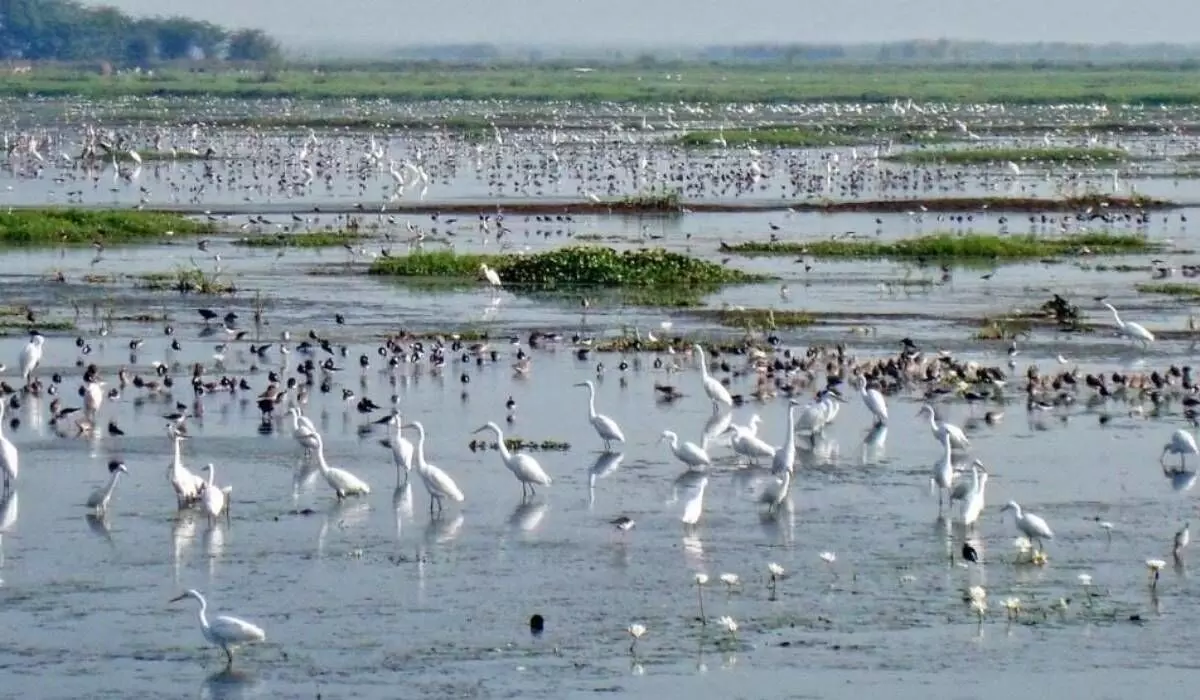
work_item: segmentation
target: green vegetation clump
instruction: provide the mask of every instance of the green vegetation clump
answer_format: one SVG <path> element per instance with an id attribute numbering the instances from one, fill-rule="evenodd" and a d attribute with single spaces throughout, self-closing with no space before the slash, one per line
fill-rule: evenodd
<path id="1" fill-rule="evenodd" d="M 215 228 L 211 225 L 179 214 L 130 210 L 99 210 L 75 208 L 48 208 L 44 209 L 16 209 L 0 212 L 0 244 L 19 246 L 102 243 L 113 244 L 152 241 L 172 235 L 189 235 L 213 232 Z"/>
<path id="2" fill-rule="evenodd" d="M 933 260 L 1023 260 L 1072 254 L 1132 254 L 1153 252 L 1161 247 L 1139 235 L 1095 233 L 1057 237 L 1030 235 L 958 234 L 940 233 L 917 238 L 896 240 L 858 239 L 824 240 L 800 242 L 774 241 L 722 244 L 722 251 L 746 255 L 807 255 L 818 258 L 928 259 Z"/>
<path id="3" fill-rule="evenodd" d="M 249 247 L 263 247 L 267 248 L 280 247 L 315 248 L 339 246 L 361 242 L 364 237 L 358 234 L 339 231 L 322 232 L 280 233 L 241 238 L 233 241 L 234 244 Z"/>
<path id="4" fill-rule="evenodd" d="M 1135 285 L 1135 289 L 1140 293 L 1166 295 L 1180 297 L 1200 297 L 1200 284 L 1178 283 L 1140 283 Z"/>
<path id="5" fill-rule="evenodd" d="M 927 149 L 903 151 L 887 157 L 891 161 L 913 164 L 979 165 L 1012 162 L 1019 163 L 1092 164 L 1108 164 L 1125 160 L 1128 156 L 1123 150 L 1108 148 L 1083 148 L 1062 147 L 1058 148 L 992 148 L 970 149 Z"/>
<path id="6" fill-rule="evenodd" d="M 845 135 L 818 129 L 798 127 L 775 127 L 763 129 L 733 129 L 722 131 L 694 131 L 685 133 L 675 138 L 674 143 L 684 146 L 699 147 L 720 146 L 723 140 L 726 147 L 750 146 L 749 145 L 790 147 L 801 148 L 852 145 L 862 140 Z"/>
<path id="7" fill-rule="evenodd" d="M 783 103 L 846 101 L 889 104 L 895 101 L 1030 104 L 1086 103 L 1176 105 L 1200 104 L 1200 85 L 1195 67 L 1187 64 L 1072 66 L 1017 63 L 958 66 L 902 62 L 889 65 L 877 63 L 763 63 L 661 62 L 579 66 L 559 64 L 532 65 L 498 60 L 486 65 L 456 65 L 440 62 L 396 62 L 384 64 L 267 65 L 264 70 L 193 70 L 187 65 L 161 65 L 151 72 L 102 75 L 94 70 L 38 66 L 29 72 L 7 76 L 0 86 L 0 95 L 75 95 L 97 97 L 128 95 L 311 99 L 470 100 L 507 100 L 648 103 L 681 102 L 728 103 L 765 102 Z M 151 57 L 157 42 L 131 35 L 125 45 Z M 65 46 L 85 45 L 71 40 Z"/>
<path id="8" fill-rule="evenodd" d="M 756 328 L 769 330 L 804 327 L 814 324 L 816 320 L 811 314 L 801 311 L 779 310 L 767 308 L 747 308 L 729 307 L 710 311 L 692 312 L 698 315 L 715 320 L 719 325 L 736 328 Z"/>
<path id="9" fill-rule="evenodd" d="M 735 269 L 659 249 L 619 250 L 596 246 L 572 246 L 542 253 L 527 255 L 512 254 L 486 255 L 459 254 L 449 251 L 415 253 L 405 256 L 382 258 L 375 261 L 369 270 L 372 274 L 402 277 L 471 279 L 480 276 L 480 265 L 484 263 L 496 271 L 505 286 L 513 285 L 540 288 L 573 287 L 684 287 L 694 285 L 714 285 L 759 281 L 761 277 Z"/>

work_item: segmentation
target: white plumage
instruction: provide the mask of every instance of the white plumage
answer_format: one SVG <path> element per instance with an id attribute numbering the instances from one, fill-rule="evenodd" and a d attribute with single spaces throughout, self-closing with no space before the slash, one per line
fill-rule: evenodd
<path id="1" fill-rule="evenodd" d="M 121 462 L 114 460 L 109 463 L 108 468 L 110 475 L 105 485 L 94 490 L 85 504 L 99 513 L 106 512 L 120 475 L 127 471 L 126 466 Z"/>
<path id="2" fill-rule="evenodd" d="M 928 413 L 932 434 L 941 443 L 944 435 L 949 435 L 952 447 L 956 449 L 967 449 L 970 443 L 961 428 L 947 422 L 938 420 L 931 405 L 925 404 L 918 413 L 918 417 Z"/>
<path id="3" fill-rule="evenodd" d="M 486 279 L 492 286 L 497 287 L 501 286 L 502 282 L 497 272 L 484 263 L 480 263 L 480 270 Z"/>
<path id="4" fill-rule="evenodd" d="M 310 456 L 317 446 L 317 433 L 314 425 L 311 420 L 303 416 L 299 408 L 294 406 L 287 412 L 292 416 L 293 422 L 293 437 L 302 447 L 306 456 Z"/>
<path id="5" fill-rule="evenodd" d="M 314 433 L 316 440 L 316 454 L 320 471 L 322 475 L 330 486 L 334 489 L 336 497 L 340 500 L 347 497 L 365 495 L 369 494 L 370 489 L 367 483 L 345 469 L 329 467 L 324 453 L 323 440 L 319 433 Z"/>
<path id="6" fill-rule="evenodd" d="M 736 454 L 746 457 L 752 462 L 762 458 L 769 458 L 773 460 L 778 451 L 755 434 L 759 418 L 756 414 L 752 420 L 749 428 L 732 424 L 728 430 L 734 433 L 731 443 L 731 447 Z"/>
<path id="7" fill-rule="evenodd" d="M 430 496 L 430 509 L 432 514 L 435 507 L 440 511 L 443 507 L 442 500 L 448 498 L 455 502 L 463 502 L 465 498 L 463 493 L 454 480 L 445 472 L 425 459 L 424 448 L 426 434 L 423 425 L 419 422 L 415 421 L 405 426 L 416 430 L 418 434 L 415 452 L 415 466 L 425 485 Z"/>
<path id="8" fill-rule="evenodd" d="M 887 424 L 888 420 L 888 412 L 885 400 L 881 392 L 873 388 L 869 388 L 866 378 L 859 376 L 859 389 L 864 404 L 874 417 L 877 425 Z"/>
<path id="9" fill-rule="evenodd" d="M 34 333 L 23 349 L 20 356 L 20 368 L 25 385 L 29 384 L 30 378 L 39 365 L 43 355 L 43 348 L 46 338 L 39 333 Z"/>
<path id="10" fill-rule="evenodd" d="M 1039 549 L 1042 549 L 1042 541 L 1052 539 L 1054 535 L 1044 519 L 1034 514 L 1024 512 L 1019 504 L 1014 501 L 1010 501 L 1003 507 L 1002 512 L 1013 511 L 1017 529 L 1029 539 L 1037 543 Z"/>
<path id="11" fill-rule="evenodd" d="M 694 349 L 700 365 L 704 390 L 714 404 L 728 407 L 733 405 L 732 397 L 726 387 L 718 380 L 710 375 L 704 351 L 701 345 L 695 343 Z"/>
<path id="12" fill-rule="evenodd" d="M 589 420 L 596 431 L 605 443 L 605 450 L 611 450 L 611 442 L 625 443 L 625 438 L 618 424 L 612 419 L 607 416 L 598 414 L 595 407 L 595 386 L 590 380 L 574 385 L 578 387 L 585 387 L 589 390 L 588 410 Z"/>
<path id="13" fill-rule="evenodd" d="M 103 402 L 104 398 L 104 393 L 103 388 L 106 382 L 98 381 L 94 381 L 86 383 L 84 394 L 84 401 L 85 415 L 90 419 L 94 421 Z"/>
<path id="14" fill-rule="evenodd" d="M 982 463 L 977 460 L 972 464 L 972 480 L 970 490 L 966 496 L 963 511 L 963 522 L 966 527 L 972 527 L 981 515 L 985 505 L 985 495 L 986 483 L 989 475 Z"/>
<path id="15" fill-rule="evenodd" d="M 215 485 L 215 466 L 210 462 L 203 468 L 209 475 L 201 491 L 201 502 L 210 522 L 224 514 L 228 518 L 230 514 L 229 505 L 232 489 L 232 485 L 222 488 Z"/>
<path id="16" fill-rule="evenodd" d="M 411 441 L 404 437 L 402 429 L 403 423 L 399 412 L 394 412 L 390 420 L 393 430 L 391 435 L 390 444 L 394 464 L 397 470 L 397 483 L 401 485 L 401 469 L 404 473 L 403 485 L 408 483 L 408 475 L 413 467 L 415 448 Z"/>
<path id="17" fill-rule="evenodd" d="M 168 480 L 176 494 L 178 507 L 182 509 L 194 504 L 198 501 L 201 490 L 204 484 L 203 479 L 186 468 L 183 463 L 181 453 L 181 444 L 186 437 L 177 430 L 174 423 L 169 423 L 168 428 L 168 434 L 173 442 L 173 459 L 167 471 Z"/>
<path id="18" fill-rule="evenodd" d="M 1169 442 L 1164 447 L 1160 457 L 1160 464 L 1162 464 L 1168 454 L 1174 454 L 1179 455 L 1181 460 L 1180 467 L 1182 471 L 1185 467 L 1185 456 L 1189 454 L 1198 454 L 1200 451 L 1194 438 L 1187 430 L 1179 429 L 1173 433 Z"/>
<path id="19" fill-rule="evenodd" d="M 953 469 L 951 439 L 949 433 L 944 433 L 941 437 L 944 450 L 943 455 L 935 466 L 931 480 L 932 485 L 938 490 L 939 511 L 942 505 L 944 493 L 948 495 L 952 486 L 953 476 Z"/>
<path id="20" fill-rule="evenodd" d="M 1134 322 L 1126 322 L 1121 319 L 1116 309 L 1109 303 L 1103 304 L 1112 312 L 1115 322 L 1120 332 L 1127 337 L 1140 342 L 1145 346 L 1154 341 L 1156 337 L 1143 326 Z"/>
<path id="21" fill-rule="evenodd" d="M 783 445 L 778 448 L 772 461 L 772 470 L 777 474 L 782 471 L 793 472 L 796 456 L 796 417 L 795 413 L 800 404 L 796 399 L 790 399 L 788 409 L 788 424 Z"/>
<path id="22" fill-rule="evenodd" d="M 548 486 L 553 482 L 535 458 L 527 454 L 521 453 L 511 453 L 506 444 L 503 433 L 499 426 L 492 421 L 475 431 L 477 433 L 488 429 L 495 434 L 498 442 L 498 448 L 504 464 L 522 484 L 522 496 L 524 499 L 527 489 L 530 496 L 534 495 L 534 485 Z"/>
<path id="23" fill-rule="evenodd" d="M 689 441 L 681 443 L 676 433 L 668 430 L 663 432 L 660 441 L 667 441 L 673 454 L 690 469 L 701 469 L 711 466 L 711 459 L 704 449 Z"/>
<path id="24" fill-rule="evenodd" d="M 190 597 L 196 599 L 200 605 L 198 616 L 203 636 L 210 643 L 221 648 L 227 654 L 228 666 L 233 666 L 233 650 L 246 644 L 265 641 L 266 637 L 264 630 L 257 626 L 239 618 L 228 616 L 216 616 L 210 622 L 207 616 L 207 601 L 197 590 L 190 589 L 170 602 L 175 602 Z"/>
<path id="25" fill-rule="evenodd" d="M 3 472 L 4 482 L 4 492 L 7 493 L 15 488 L 19 473 L 19 453 L 14 444 L 8 439 L 3 430 L 7 401 L 0 400 L 0 468 Z"/>

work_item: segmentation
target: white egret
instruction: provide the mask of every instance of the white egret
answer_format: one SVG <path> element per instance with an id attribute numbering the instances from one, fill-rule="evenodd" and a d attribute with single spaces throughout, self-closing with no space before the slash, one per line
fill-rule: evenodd
<path id="1" fill-rule="evenodd" d="M 16 488 L 19 471 L 19 455 L 17 449 L 4 433 L 3 429 L 5 412 L 7 407 L 7 401 L 0 400 L 0 468 L 3 472 L 5 494 Z"/>
<path id="2" fill-rule="evenodd" d="M 173 442 L 173 459 L 167 470 L 168 480 L 176 494 L 178 507 L 183 509 L 197 502 L 204 484 L 203 479 L 186 468 L 183 463 L 181 455 L 181 442 L 188 437 L 179 432 L 174 423 L 169 423 L 167 427 L 168 433 Z"/>
<path id="3" fill-rule="evenodd" d="M 947 422 L 937 419 L 933 407 L 928 404 L 924 404 L 918 413 L 918 417 L 928 413 L 932 434 L 941 443 L 943 435 L 949 435 L 952 447 L 956 449 L 967 449 L 970 443 L 961 428 Z"/>
<path id="4" fill-rule="evenodd" d="M 695 344 L 693 348 L 698 358 L 702 374 L 702 382 L 705 391 L 713 403 L 715 407 L 724 406 L 729 407 L 733 405 L 733 400 L 727 388 L 718 380 L 710 375 L 704 351 L 700 344 Z"/>
<path id="5" fill-rule="evenodd" d="M 951 439 L 949 433 L 943 433 L 942 440 L 944 451 L 942 456 L 934 468 L 931 480 L 931 487 L 936 488 L 938 492 L 939 504 L 939 513 L 943 503 L 943 494 L 947 494 L 947 501 L 953 484 L 953 469 Z"/>
<path id="6" fill-rule="evenodd" d="M 795 433 L 796 409 L 801 405 L 798 400 L 790 399 L 788 409 L 788 424 L 783 445 L 777 449 L 772 461 L 772 471 L 777 474 L 782 471 L 793 472 L 796 456 L 796 437 Z"/>
<path id="7" fill-rule="evenodd" d="M 726 432 L 733 432 L 734 436 L 731 441 L 731 447 L 736 454 L 746 457 L 753 463 L 761 458 L 769 458 L 774 460 L 777 450 L 756 435 L 751 428 L 735 425 L 731 425 Z M 757 427 L 757 420 L 752 420 L 751 426 Z M 758 415 L 753 418 L 758 419 Z"/>
<path id="8" fill-rule="evenodd" d="M 985 506 L 985 490 L 989 473 L 981 462 L 977 460 L 972 465 L 972 480 L 971 487 L 964 500 L 963 513 L 963 525 L 969 528 L 976 523 Z"/>
<path id="9" fill-rule="evenodd" d="M 760 502 L 766 504 L 768 513 L 775 513 L 788 496 L 792 478 L 792 470 L 782 469 L 784 470 L 773 471 L 774 479 L 763 491 L 760 495 Z"/>
<path id="10" fill-rule="evenodd" d="M 126 465 L 117 460 L 109 461 L 108 468 L 110 475 L 106 484 L 92 492 L 86 503 L 87 507 L 94 509 L 98 513 L 106 512 L 120 475 L 127 472 Z"/>
<path id="11" fill-rule="evenodd" d="M 415 466 L 425 485 L 430 496 L 430 510 L 432 515 L 436 504 L 437 511 L 441 511 L 443 507 L 442 500 L 446 498 L 460 503 L 465 500 L 464 494 L 452 478 L 445 472 L 425 459 L 424 446 L 426 435 L 423 426 L 420 422 L 415 421 L 404 426 L 416 430 L 418 434 L 415 450 Z"/>
<path id="12" fill-rule="evenodd" d="M 400 476 L 402 468 L 404 472 L 404 484 L 408 483 L 408 476 L 413 466 L 415 448 L 411 441 L 404 437 L 402 429 L 403 424 L 400 412 L 394 412 L 390 419 L 390 423 L 393 428 L 390 441 L 390 447 L 392 452 L 394 464 L 397 470 L 397 484 L 401 483 Z"/>
<path id="13" fill-rule="evenodd" d="M 868 387 L 868 383 L 866 377 L 860 376 L 858 379 L 859 390 L 864 404 L 867 408 L 874 416 L 876 425 L 885 425 L 888 421 L 888 412 L 885 400 L 881 392 L 876 389 Z"/>
<path id="14" fill-rule="evenodd" d="M 703 469 L 711 466 L 711 459 L 704 449 L 689 441 L 681 443 L 677 434 L 667 429 L 662 434 L 660 441 L 667 441 L 673 454 L 690 469 Z"/>
<path id="15" fill-rule="evenodd" d="M 1160 456 L 1160 464 L 1163 464 L 1165 457 L 1169 454 L 1175 454 L 1179 455 L 1181 460 L 1180 467 L 1181 471 L 1185 469 L 1185 456 L 1189 454 L 1198 454 L 1200 451 L 1194 438 L 1187 430 L 1179 429 L 1173 433 L 1169 442 L 1163 446 L 1163 450 Z"/>
<path id="16" fill-rule="evenodd" d="M 198 601 L 200 605 L 198 616 L 204 638 L 210 643 L 221 648 L 225 653 L 228 660 L 227 667 L 231 667 L 233 662 L 233 650 L 246 644 L 265 641 L 266 637 L 265 632 L 259 627 L 239 618 L 228 616 L 215 616 L 210 623 L 207 617 L 207 601 L 197 590 L 189 589 L 169 602 L 175 602 L 191 597 Z"/>
<path id="17" fill-rule="evenodd" d="M 98 381 L 92 381 L 85 384 L 84 395 L 84 404 L 85 414 L 89 419 L 94 421 L 103 402 L 105 394 L 103 388 L 106 382 Z"/>
<path id="18" fill-rule="evenodd" d="M 604 442 L 606 451 L 611 451 L 611 445 L 613 441 L 624 443 L 625 438 L 618 424 L 612 419 L 607 416 L 598 414 L 595 407 L 595 387 L 593 381 L 586 381 L 574 385 L 578 387 L 585 387 L 589 390 L 588 410 L 589 420 L 596 431 Z"/>
<path id="19" fill-rule="evenodd" d="M 293 423 L 293 437 L 303 448 L 305 457 L 310 457 L 317 446 L 317 432 L 314 425 L 310 419 L 302 415 L 300 408 L 294 406 L 288 409 L 288 414 L 291 415 Z"/>
<path id="20" fill-rule="evenodd" d="M 25 386 L 29 384 L 30 378 L 39 365 L 43 356 L 43 348 L 45 341 L 45 337 L 38 332 L 34 332 L 20 354 L 20 368 Z"/>
<path id="21" fill-rule="evenodd" d="M 314 433 L 316 440 L 316 453 L 319 470 L 327 482 L 334 490 L 338 500 L 353 496 L 367 495 L 370 491 L 368 484 L 348 471 L 340 468 L 332 468 L 328 465 L 323 448 L 323 440 L 319 433 Z"/>
<path id="22" fill-rule="evenodd" d="M 215 484 L 215 465 L 209 462 L 202 470 L 208 473 L 208 478 L 201 491 L 201 502 L 208 516 L 210 524 L 224 513 L 228 520 L 230 516 L 229 501 L 233 486 L 219 487 Z"/>
<path id="23" fill-rule="evenodd" d="M 1183 527 L 1175 533 L 1173 544 L 1173 556 L 1177 561 L 1180 557 L 1181 553 L 1190 543 L 1190 523 L 1185 523 Z"/>
<path id="24" fill-rule="evenodd" d="M 1043 549 L 1043 540 L 1053 539 L 1053 534 L 1045 520 L 1034 514 L 1024 512 L 1019 504 L 1010 500 L 1003 508 L 1001 512 L 1013 511 L 1017 529 L 1031 541 L 1036 542 L 1039 550 Z"/>
<path id="25" fill-rule="evenodd" d="M 816 400 L 805 407 L 803 411 L 799 416 L 796 423 L 796 432 L 814 435 L 821 432 L 826 426 L 830 424 L 840 409 L 838 402 L 840 398 L 830 390 L 825 389 L 818 392 Z"/>
<path id="26" fill-rule="evenodd" d="M 485 263 L 481 263 L 479 268 L 488 283 L 494 287 L 498 287 L 502 286 L 502 282 L 497 272 Z"/>
<path id="27" fill-rule="evenodd" d="M 489 422 L 475 431 L 477 433 L 489 430 L 495 434 L 498 444 L 498 448 L 504 464 L 516 477 L 522 485 L 522 498 L 526 497 L 526 490 L 530 496 L 534 496 L 534 485 L 548 486 L 553 482 L 535 458 L 527 454 L 521 453 L 511 453 L 506 444 L 503 432 L 499 426 L 493 422 Z"/>
<path id="28" fill-rule="evenodd" d="M 1121 319 L 1117 310 L 1109 303 L 1103 304 L 1110 310 L 1120 333 L 1134 340 L 1141 342 L 1144 347 L 1155 340 L 1155 336 L 1143 326 L 1134 322 L 1126 322 Z"/>

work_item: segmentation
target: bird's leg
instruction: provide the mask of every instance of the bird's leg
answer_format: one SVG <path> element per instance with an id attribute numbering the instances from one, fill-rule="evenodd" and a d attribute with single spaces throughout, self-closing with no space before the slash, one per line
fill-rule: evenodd
<path id="1" fill-rule="evenodd" d="M 232 653 L 228 647 L 223 647 L 227 657 L 227 663 L 226 668 L 231 670 L 233 663 L 233 657 Z"/>

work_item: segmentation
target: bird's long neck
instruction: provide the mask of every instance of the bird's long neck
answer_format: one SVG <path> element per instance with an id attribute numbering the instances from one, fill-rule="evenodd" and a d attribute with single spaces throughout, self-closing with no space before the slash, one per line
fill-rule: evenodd
<path id="1" fill-rule="evenodd" d="M 594 419 L 598 416 L 595 406 L 595 390 L 593 386 L 589 385 L 588 387 L 589 391 L 589 403 L 588 405 L 590 418 Z M 2 416 L 0 416 L 0 420 L 2 420 Z"/>
<path id="2" fill-rule="evenodd" d="M 317 443 L 317 451 L 318 467 L 323 474 L 327 474 L 330 470 L 324 452 L 323 440 Z"/>
<path id="3" fill-rule="evenodd" d="M 498 449 L 504 461 L 507 462 L 511 459 L 511 454 L 505 442 L 504 436 L 501 430 L 497 427 L 492 427 L 491 430 L 496 436 L 498 444 Z"/>
<path id="4" fill-rule="evenodd" d="M 120 470 L 111 473 L 105 489 L 106 494 L 111 494 L 115 488 L 115 486 L 120 475 Z"/>
<path id="5" fill-rule="evenodd" d="M 201 626 L 206 632 L 209 628 L 209 625 L 206 614 L 207 606 L 206 600 L 202 597 L 197 597 L 200 606 L 198 612 L 198 618 Z"/>
<path id="6" fill-rule="evenodd" d="M 210 466 L 209 471 L 208 469 L 209 475 L 208 482 L 207 482 L 210 487 L 215 486 L 215 467 Z"/>
<path id="7" fill-rule="evenodd" d="M 788 407 L 788 427 L 785 438 L 785 449 L 795 450 L 795 423 L 796 421 L 795 414 L 797 407 L 793 404 Z"/>
<path id="8" fill-rule="evenodd" d="M 177 437 L 173 439 L 173 454 L 174 460 L 172 466 L 175 469 L 182 467 L 181 446 L 181 439 Z"/>
<path id="9" fill-rule="evenodd" d="M 419 428 L 416 446 L 417 465 L 420 470 L 427 470 L 427 463 L 426 463 L 424 450 L 425 434 L 423 428 Z"/>

